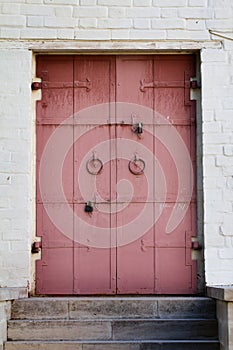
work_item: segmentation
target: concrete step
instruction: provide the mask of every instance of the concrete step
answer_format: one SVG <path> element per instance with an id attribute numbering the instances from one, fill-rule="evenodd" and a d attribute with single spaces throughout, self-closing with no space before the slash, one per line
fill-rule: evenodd
<path id="1" fill-rule="evenodd" d="M 169 340 L 217 340 L 217 321 L 209 319 L 149 319 L 126 319 L 124 320 L 95 320 L 97 321 L 79 320 L 10 320 L 8 323 L 8 340 L 61 340 L 65 341 L 72 340 L 158 340 L 164 339 Z"/>
<path id="2" fill-rule="evenodd" d="M 19 319 L 68 319 L 89 319 L 93 320 L 98 319 L 103 319 L 156 318 L 177 318 L 204 318 L 211 319 L 215 318 L 215 305 L 214 301 L 208 298 L 200 297 L 115 297 L 59 298 L 33 298 L 17 300 L 12 304 L 12 313 L 11 318 L 16 320 Z"/>
<path id="3" fill-rule="evenodd" d="M 137 342 L 133 341 L 127 342 L 112 342 L 108 341 L 102 342 L 79 342 L 75 341 L 65 342 L 34 342 L 19 342 L 7 342 L 5 345 L 4 350 L 219 350 L 220 348 L 218 341 L 213 340 L 205 341 L 173 341 L 162 340 L 160 341 L 141 341 Z"/>

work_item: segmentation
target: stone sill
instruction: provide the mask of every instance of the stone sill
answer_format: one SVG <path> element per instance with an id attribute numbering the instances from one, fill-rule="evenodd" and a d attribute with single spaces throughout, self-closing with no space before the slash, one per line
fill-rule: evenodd
<path id="1" fill-rule="evenodd" d="M 224 286 L 211 286 L 207 287 L 207 296 L 212 298 L 215 299 L 229 302 L 233 302 L 233 285 L 231 286 L 227 286 L 222 285 Z"/>
<path id="2" fill-rule="evenodd" d="M 5 287 L 7 288 L 0 288 L 0 302 L 5 301 L 9 301 L 11 300 L 23 298 L 27 298 L 28 297 L 28 293 L 27 288 L 20 287 L 18 288 L 9 288 Z"/>

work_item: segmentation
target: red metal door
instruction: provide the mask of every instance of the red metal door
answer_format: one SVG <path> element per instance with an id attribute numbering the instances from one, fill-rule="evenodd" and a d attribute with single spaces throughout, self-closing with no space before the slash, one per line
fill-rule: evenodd
<path id="1" fill-rule="evenodd" d="M 160 55 L 150 56 L 39 56 L 37 66 L 37 76 L 42 77 L 42 100 L 37 104 L 37 235 L 42 238 L 42 259 L 37 262 L 37 293 L 50 294 L 142 294 L 161 293 L 166 294 L 179 293 L 196 293 L 196 262 L 192 260 L 191 240 L 195 235 L 195 195 L 189 196 L 188 189 L 192 187 L 192 169 L 187 169 L 189 155 L 195 169 L 195 130 L 194 126 L 195 108 L 189 97 L 189 78 L 195 75 L 194 57 L 190 55 Z M 177 225 L 170 223 L 170 233 L 167 228 L 171 218 L 177 221 L 179 217 L 184 217 Z"/>

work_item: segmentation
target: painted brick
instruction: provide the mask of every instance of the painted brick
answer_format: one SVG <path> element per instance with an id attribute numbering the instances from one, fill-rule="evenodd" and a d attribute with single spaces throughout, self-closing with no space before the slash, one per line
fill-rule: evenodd
<path id="1" fill-rule="evenodd" d="M 174 39 L 178 40 L 182 39 L 187 40 L 187 39 L 192 40 L 207 40 L 209 39 L 209 35 L 207 32 L 199 31 L 192 31 L 178 30 L 170 29 L 172 30 L 167 30 L 167 38 L 170 39 Z"/>
<path id="2" fill-rule="evenodd" d="M 20 33 L 20 37 L 24 39 L 37 38 L 57 39 L 57 31 L 53 29 L 44 29 L 46 28 L 36 29 L 29 28 L 25 29 L 22 29 Z"/>
<path id="3" fill-rule="evenodd" d="M 27 3 L 32 4 L 43 4 L 43 0 L 26 0 L 26 4 Z M 21 1 L 24 2 L 25 2 L 25 1 Z"/>
<path id="4" fill-rule="evenodd" d="M 206 134 L 204 137 L 204 138 L 203 142 L 207 144 L 221 144 L 226 145 L 224 144 L 229 144 L 230 140 L 230 134 L 222 135 L 224 134 L 214 133 L 216 134 L 212 133 L 214 134 Z"/>
<path id="5" fill-rule="evenodd" d="M 10 185 L 11 183 L 11 176 L 8 174 L 0 174 L 0 185 Z"/>
<path id="6" fill-rule="evenodd" d="M 133 6 L 151 6 L 152 0 L 133 0 Z"/>
<path id="7" fill-rule="evenodd" d="M 114 6 L 120 6 L 124 7 L 127 6 L 131 6 L 131 0 L 97 0 L 97 4 L 99 5 Z"/>
<path id="8" fill-rule="evenodd" d="M 225 167 L 229 166 L 233 166 L 233 157 L 229 157 L 217 156 L 216 159 L 216 166 L 222 167 L 227 166 Z"/>
<path id="9" fill-rule="evenodd" d="M 134 20 L 134 28 L 139 29 L 147 29 L 151 28 L 151 21 L 147 19 L 138 19 Z"/>
<path id="10" fill-rule="evenodd" d="M 161 11 L 161 17 L 164 18 L 176 18 L 178 13 L 178 12 L 177 8 L 162 8 Z"/>
<path id="11" fill-rule="evenodd" d="M 55 15 L 59 17 L 71 17 L 73 13 L 73 7 L 69 6 L 60 6 L 55 8 Z"/>
<path id="12" fill-rule="evenodd" d="M 79 0 L 44 0 L 45 5 L 46 4 L 50 4 L 53 5 L 53 4 L 57 5 L 55 4 L 60 4 L 65 5 L 63 4 L 70 5 L 77 5 L 79 4 Z"/>
<path id="13" fill-rule="evenodd" d="M 214 111 L 212 110 L 207 110 L 203 111 L 203 120 L 205 120 L 207 122 L 214 120 Z"/>
<path id="14" fill-rule="evenodd" d="M 225 62 L 227 58 L 227 55 L 225 51 L 221 50 L 207 49 L 209 50 L 202 50 L 201 55 L 201 57 L 202 61 L 215 62 Z"/>
<path id="15" fill-rule="evenodd" d="M 42 15 L 47 16 L 51 16 L 55 14 L 55 10 L 54 7 L 50 6 L 46 6 L 44 5 L 39 6 L 35 4 L 23 4 L 25 5 L 21 5 L 21 14 L 26 15 L 33 15 L 38 16 Z"/>
<path id="16" fill-rule="evenodd" d="M 80 19 L 79 22 L 79 27 L 82 28 L 96 28 L 97 26 L 97 19 L 93 18 L 88 18 L 86 19 Z"/>
<path id="17" fill-rule="evenodd" d="M 191 30 L 197 30 L 201 31 L 202 30 L 204 31 L 206 27 L 206 24 L 204 20 L 199 20 L 195 19 L 197 20 L 188 19 L 186 22 L 186 29 Z"/>
<path id="18" fill-rule="evenodd" d="M 80 5 L 83 6 L 92 6 L 96 5 L 96 0 L 80 0 Z"/>
<path id="19" fill-rule="evenodd" d="M 2 7 L 1 10 L 2 14 L 19 14 L 20 12 L 20 5 L 18 4 L 10 4 L 5 3 L 1 5 L 3 6 Z"/>
<path id="20" fill-rule="evenodd" d="M 131 28 L 132 26 L 132 20 L 128 19 L 99 19 L 98 22 L 98 27 L 101 28 L 112 28 L 116 29 L 125 28 Z"/>
<path id="21" fill-rule="evenodd" d="M 156 8 L 150 8 L 138 7 L 136 8 L 132 8 L 126 9 L 126 16 L 129 17 L 134 17 L 138 18 L 143 17 L 149 18 L 154 17 L 159 17 L 160 15 L 160 9 Z"/>
<path id="22" fill-rule="evenodd" d="M 74 28 L 77 22 L 76 19 L 69 17 L 71 18 L 63 17 L 45 17 L 44 22 L 45 27 L 49 27 L 66 28 Z"/>
<path id="23" fill-rule="evenodd" d="M 231 109 L 233 112 L 233 101 L 232 97 L 227 98 L 223 99 L 222 104 L 223 104 L 223 108 L 226 109 Z"/>
<path id="24" fill-rule="evenodd" d="M 209 20 L 207 22 L 207 28 L 215 30 L 214 29 L 222 30 L 220 29 L 228 29 L 232 27 L 233 26 L 232 24 L 233 22 L 232 17 L 231 19 L 227 19 Z"/>
<path id="25" fill-rule="evenodd" d="M 27 241 L 11 241 L 10 244 L 12 250 L 15 251 L 26 251 L 30 250 L 30 243 Z"/>
<path id="26" fill-rule="evenodd" d="M 16 39 L 18 39 L 20 36 L 20 31 L 19 29 L 9 28 L 1 28 L 0 30 L 0 34 L 1 38 Z"/>
<path id="27" fill-rule="evenodd" d="M 58 30 L 57 31 L 57 38 L 60 39 L 74 39 L 74 30 L 72 29 L 60 29 Z"/>
<path id="28" fill-rule="evenodd" d="M 204 6 L 202 7 L 207 7 L 208 4 L 206 3 L 209 1 L 205 0 L 189 0 L 188 3 L 189 6 L 192 7 L 199 7 Z"/>
<path id="29" fill-rule="evenodd" d="M 153 4 L 154 6 L 169 7 L 185 7 L 187 4 L 187 0 L 153 0 Z"/>
<path id="30" fill-rule="evenodd" d="M 124 40 L 129 39 L 129 30 L 112 30 L 111 33 L 111 38 L 114 40 L 118 40 L 122 39 Z"/>
<path id="31" fill-rule="evenodd" d="M 227 7 L 229 8 L 215 8 L 214 12 L 215 16 L 215 18 L 219 19 L 232 18 L 233 16 L 233 10 L 232 6 L 231 8 Z"/>
<path id="32" fill-rule="evenodd" d="M 227 180 L 227 184 L 226 185 L 228 189 L 232 190 L 233 188 L 233 180 L 232 176 L 228 176 Z"/>
<path id="33" fill-rule="evenodd" d="M 90 30 L 86 29 L 88 30 L 81 30 L 75 31 L 75 39 L 88 40 L 107 40 L 111 38 L 111 31 L 109 30 Z"/>
<path id="34" fill-rule="evenodd" d="M 181 19 L 153 19 L 152 22 L 152 29 L 165 29 L 176 28 L 176 30 L 179 29 L 183 29 L 185 26 L 185 20 Z"/>
<path id="35" fill-rule="evenodd" d="M 42 27 L 44 23 L 44 17 L 40 16 L 28 16 L 27 19 L 27 26 L 30 27 Z"/>
<path id="36" fill-rule="evenodd" d="M 231 7 L 229 6 L 233 3 L 229 0 L 211 0 L 212 2 L 211 6 L 212 5 L 214 7 Z"/>
<path id="37" fill-rule="evenodd" d="M 223 149 L 222 145 L 216 145 L 212 144 L 214 145 L 206 145 L 205 148 L 205 154 L 208 155 L 222 155 L 223 151 Z"/>
<path id="38" fill-rule="evenodd" d="M 26 18 L 24 16 L 10 15 L 0 15 L 0 26 L 19 27 L 24 27 L 26 24 Z"/>
<path id="39" fill-rule="evenodd" d="M 189 7 L 191 8 L 183 8 L 178 10 L 178 15 L 183 18 L 204 19 L 208 19 L 212 17 L 213 15 L 213 10 L 208 8 L 193 8 Z"/>
<path id="40" fill-rule="evenodd" d="M 98 17 L 96 18 L 102 17 L 106 17 L 108 13 L 108 9 L 105 7 L 77 7 L 79 8 L 74 8 L 74 17 L 87 17 L 93 18 Z"/>
<path id="41" fill-rule="evenodd" d="M 9 251 L 10 249 L 10 242 L 1 242 L 0 247 L 0 251 Z"/>
<path id="42" fill-rule="evenodd" d="M 223 154 L 226 156 L 233 156 L 233 145 L 225 145 L 223 148 Z"/>
<path id="43" fill-rule="evenodd" d="M 203 131 L 206 133 L 221 133 L 221 123 L 219 122 L 214 121 L 212 122 L 204 122 L 203 125 Z"/>
<path id="44" fill-rule="evenodd" d="M 133 30 L 135 31 L 130 31 L 130 38 L 133 39 L 137 39 L 135 38 L 142 39 L 150 39 L 154 40 L 159 39 L 165 39 L 166 37 L 166 31 L 164 30 L 149 30 L 151 31 L 143 30 Z"/>
<path id="45" fill-rule="evenodd" d="M 125 15 L 125 8 L 115 7 L 110 7 L 112 8 L 108 8 L 108 14 L 111 19 L 111 17 L 115 18 L 113 17 L 119 18 L 123 18 Z"/>

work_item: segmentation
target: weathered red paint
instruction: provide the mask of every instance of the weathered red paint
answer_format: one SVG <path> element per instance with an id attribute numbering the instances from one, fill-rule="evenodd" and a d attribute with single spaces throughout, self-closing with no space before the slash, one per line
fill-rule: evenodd
<path id="1" fill-rule="evenodd" d="M 110 111 L 115 122 L 110 123 L 104 119 L 100 122 L 93 117 L 85 123 L 76 121 L 74 124 L 62 126 L 64 137 L 74 140 L 87 129 L 87 125 L 95 126 L 88 135 L 73 144 L 66 157 L 63 168 L 63 182 L 66 199 L 75 214 L 90 224 L 109 229 L 109 240 L 117 240 L 120 235 L 128 235 L 124 224 L 134 219 L 144 205 L 150 217 L 163 205 L 164 210 L 156 225 L 134 242 L 117 248 L 93 248 L 76 242 L 80 231 L 75 220 L 66 224 L 73 227 L 73 239 L 67 238 L 57 229 L 46 214 L 44 206 L 52 206 L 62 218 L 64 204 L 55 191 L 47 197 L 43 192 L 44 203 L 42 203 L 39 182 L 37 182 L 37 236 L 42 237 L 42 259 L 37 261 L 36 288 L 38 294 L 160 294 L 190 294 L 196 292 L 196 262 L 191 259 L 191 239 L 196 235 L 195 204 L 195 191 L 185 218 L 171 235 L 165 234 L 167 220 L 176 201 L 178 180 L 175 166 L 167 149 L 152 134 L 169 132 L 171 125 L 178 130 L 189 151 L 195 169 L 195 104 L 189 100 L 189 78 L 195 76 L 194 56 L 190 55 L 166 55 L 148 56 L 39 56 L 37 63 L 37 76 L 42 78 L 42 100 L 37 103 L 37 179 L 39 178 L 40 160 L 47 141 L 59 124 L 84 108 L 102 103 L 117 102 L 137 103 L 155 110 L 168 118 L 172 125 L 154 124 L 153 115 L 148 115 L 148 120 L 144 121 L 151 133 L 144 131 L 140 137 L 128 126 L 132 121 L 135 125 L 140 122 L 140 117 L 119 107 L 114 111 Z M 147 183 L 145 174 L 136 176 L 129 171 L 128 163 L 134 156 L 132 149 L 128 151 L 127 160 L 121 157 L 124 145 L 121 139 L 129 139 L 151 150 L 160 161 L 162 167 L 166 174 L 167 190 L 165 203 L 161 203 L 164 195 L 158 186 L 156 180 L 160 175 L 146 152 L 141 151 L 139 155 L 152 170 L 151 175 L 154 180 L 154 190 L 146 196 Z M 114 145 L 117 159 L 110 160 L 113 149 L 105 148 L 104 154 L 97 154 L 98 158 L 109 159 L 98 176 L 94 176 L 86 172 L 86 180 L 88 198 L 84 198 L 80 190 L 78 178 L 80 164 L 84 156 L 93 157 L 94 145 L 110 139 L 117 140 Z M 104 202 L 95 197 L 96 207 L 91 216 L 84 212 L 84 205 L 87 200 L 93 201 L 95 189 L 95 178 L 97 188 Z M 129 191 L 123 189 L 118 196 L 116 185 L 123 179 L 128 180 L 135 189 L 132 199 Z M 111 214 L 112 203 L 117 202 L 118 209 L 129 201 L 125 209 Z M 52 172 L 49 181 L 56 183 L 56 174 Z"/>

